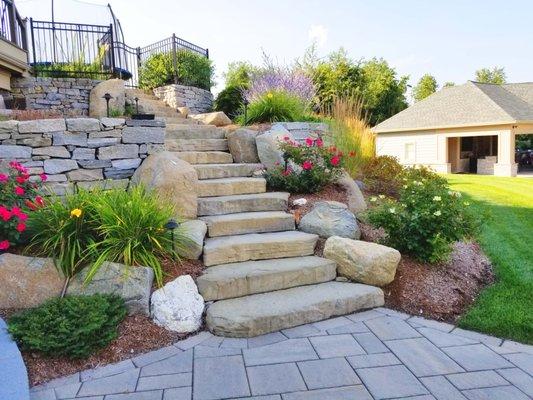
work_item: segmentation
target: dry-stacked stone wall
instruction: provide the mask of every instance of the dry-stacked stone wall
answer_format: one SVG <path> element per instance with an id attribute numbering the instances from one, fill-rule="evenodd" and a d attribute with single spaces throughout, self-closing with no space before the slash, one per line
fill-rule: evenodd
<path id="1" fill-rule="evenodd" d="M 203 113 L 211 111 L 213 106 L 213 96 L 210 91 L 194 87 L 174 84 L 156 88 L 155 87 L 154 93 L 157 98 L 165 102 L 169 106 L 175 109 L 179 107 L 188 107 L 192 113 Z"/>

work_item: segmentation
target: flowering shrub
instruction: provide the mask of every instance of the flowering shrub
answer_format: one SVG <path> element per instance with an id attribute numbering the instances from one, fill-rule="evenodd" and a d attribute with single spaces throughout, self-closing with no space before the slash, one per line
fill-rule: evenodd
<path id="1" fill-rule="evenodd" d="M 344 155 L 334 147 L 325 147 L 321 138 L 315 139 L 311 138 L 307 138 L 304 145 L 291 140 L 287 136 L 280 144 L 280 148 L 284 153 L 285 165 L 280 165 L 268 171 L 266 175 L 267 183 L 272 189 L 283 190 L 293 193 L 314 193 L 320 191 L 324 186 L 337 180 L 342 172 L 343 161 Z M 353 157 L 353 153 L 348 156 Z"/>
<path id="2" fill-rule="evenodd" d="M 433 263 L 445 260 L 449 255 L 452 243 L 473 234 L 477 225 L 472 213 L 468 209 L 469 203 L 463 200 L 459 192 L 450 191 L 445 180 L 424 178 L 418 180 L 405 177 L 403 186 L 399 190 L 398 200 L 388 198 L 384 195 L 370 198 L 370 202 L 378 205 L 369 211 L 369 220 L 373 225 L 383 228 L 387 235 L 384 242 L 400 251 L 413 256 L 421 260 Z"/>
<path id="3" fill-rule="evenodd" d="M 260 97 L 249 105 L 246 115 L 242 114 L 236 120 L 243 125 L 247 125 L 256 123 L 275 122 L 287 122 L 300 121 L 305 119 L 306 109 L 300 99 L 284 91 L 273 91 L 267 93 Z"/>
<path id="4" fill-rule="evenodd" d="M 44 200 L 39 194 L 40 182 L 46 181 L 46 175 L 42 174 L 39 182 L 30 182 L 29 170 L 16 161 L 9 162 L 9 170 L 7 174 L 0 173 L 0 251 L 5 251 L 12 245 L 19 243 L 21 238 L 21 234 L 26 231 L 26 222 L 28 218 L 28 213 L 44 205 Z"/>

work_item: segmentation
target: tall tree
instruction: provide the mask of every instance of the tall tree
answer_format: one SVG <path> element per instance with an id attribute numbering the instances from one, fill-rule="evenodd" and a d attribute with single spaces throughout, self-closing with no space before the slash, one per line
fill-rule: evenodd
<path id="1" fill-rule="evenodd" d="M 437 83 L 436 78 L 429 74 L 424 74 L 413 89 L 412 93 L 413 97 L 416 102 L 420 101 L 424 99 L 437 91 L 438 87 Z"/>
<path id="2" fill-rule="evenodd" d="M 443 84 L 443 88 L 446 88 L 455 86 L 455 83 L 451 81 L 448 81 Z"/>
<path id="3" fill-rule="evenodd" d="M 493 67 L 492 69 L 488 68 L 484 68 L 477 70 L 475 74 L 476 76 L 475 80 L 478 82 L 485 83 L 498 84 L 502 84 L 506 83 L 506 75 L 503 67 Z"/>

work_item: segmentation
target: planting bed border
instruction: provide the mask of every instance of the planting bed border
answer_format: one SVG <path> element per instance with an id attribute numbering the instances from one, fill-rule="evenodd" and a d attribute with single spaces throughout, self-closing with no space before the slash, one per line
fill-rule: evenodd
<path id="1" fill-rule="evenodd" d="M 27 370 L 22 358 L 21 354 L 16 344 L 7 331 L 7 326 L 3 319 L 0 318 L 0 399 L 21 400 L 29 400 L 29 384 Z"/>

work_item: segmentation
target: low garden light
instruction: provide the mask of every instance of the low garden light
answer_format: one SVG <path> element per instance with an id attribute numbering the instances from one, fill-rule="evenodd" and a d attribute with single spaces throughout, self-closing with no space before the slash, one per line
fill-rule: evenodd
<path id="1" fill-rule="evenodd" d="M 172 242 L 173 251 L 175 254 L 175 244 L 174 231 L 179 225 L 177 221 L 173 219 L 170 219 L 163 227 L 171 232 L 171 236 Z"/>
<path id="2" fill-rule="evenodd" d="M 244 111 L 244 122 L 246 125 L 247 121 L 247 110 L 249 103 L 249 101 L 245 98 L 243 99 Z"/>
<path id="3" fill-rule="evenodd" d="M 109 104 L 110 100 L 114 97 L 109 93 L 105 93 L 103 97 L 106 101 L 107 118 L 108 117 L 110 117 L 110 109 Z"/>
<path id="4" fill-rule="evenodd" d="M 136 114 L 139 114 L 139 106 L 138 108 L 139 98 L 137 97 L 135 97 L 134 100 L 136 104 Z"/>

